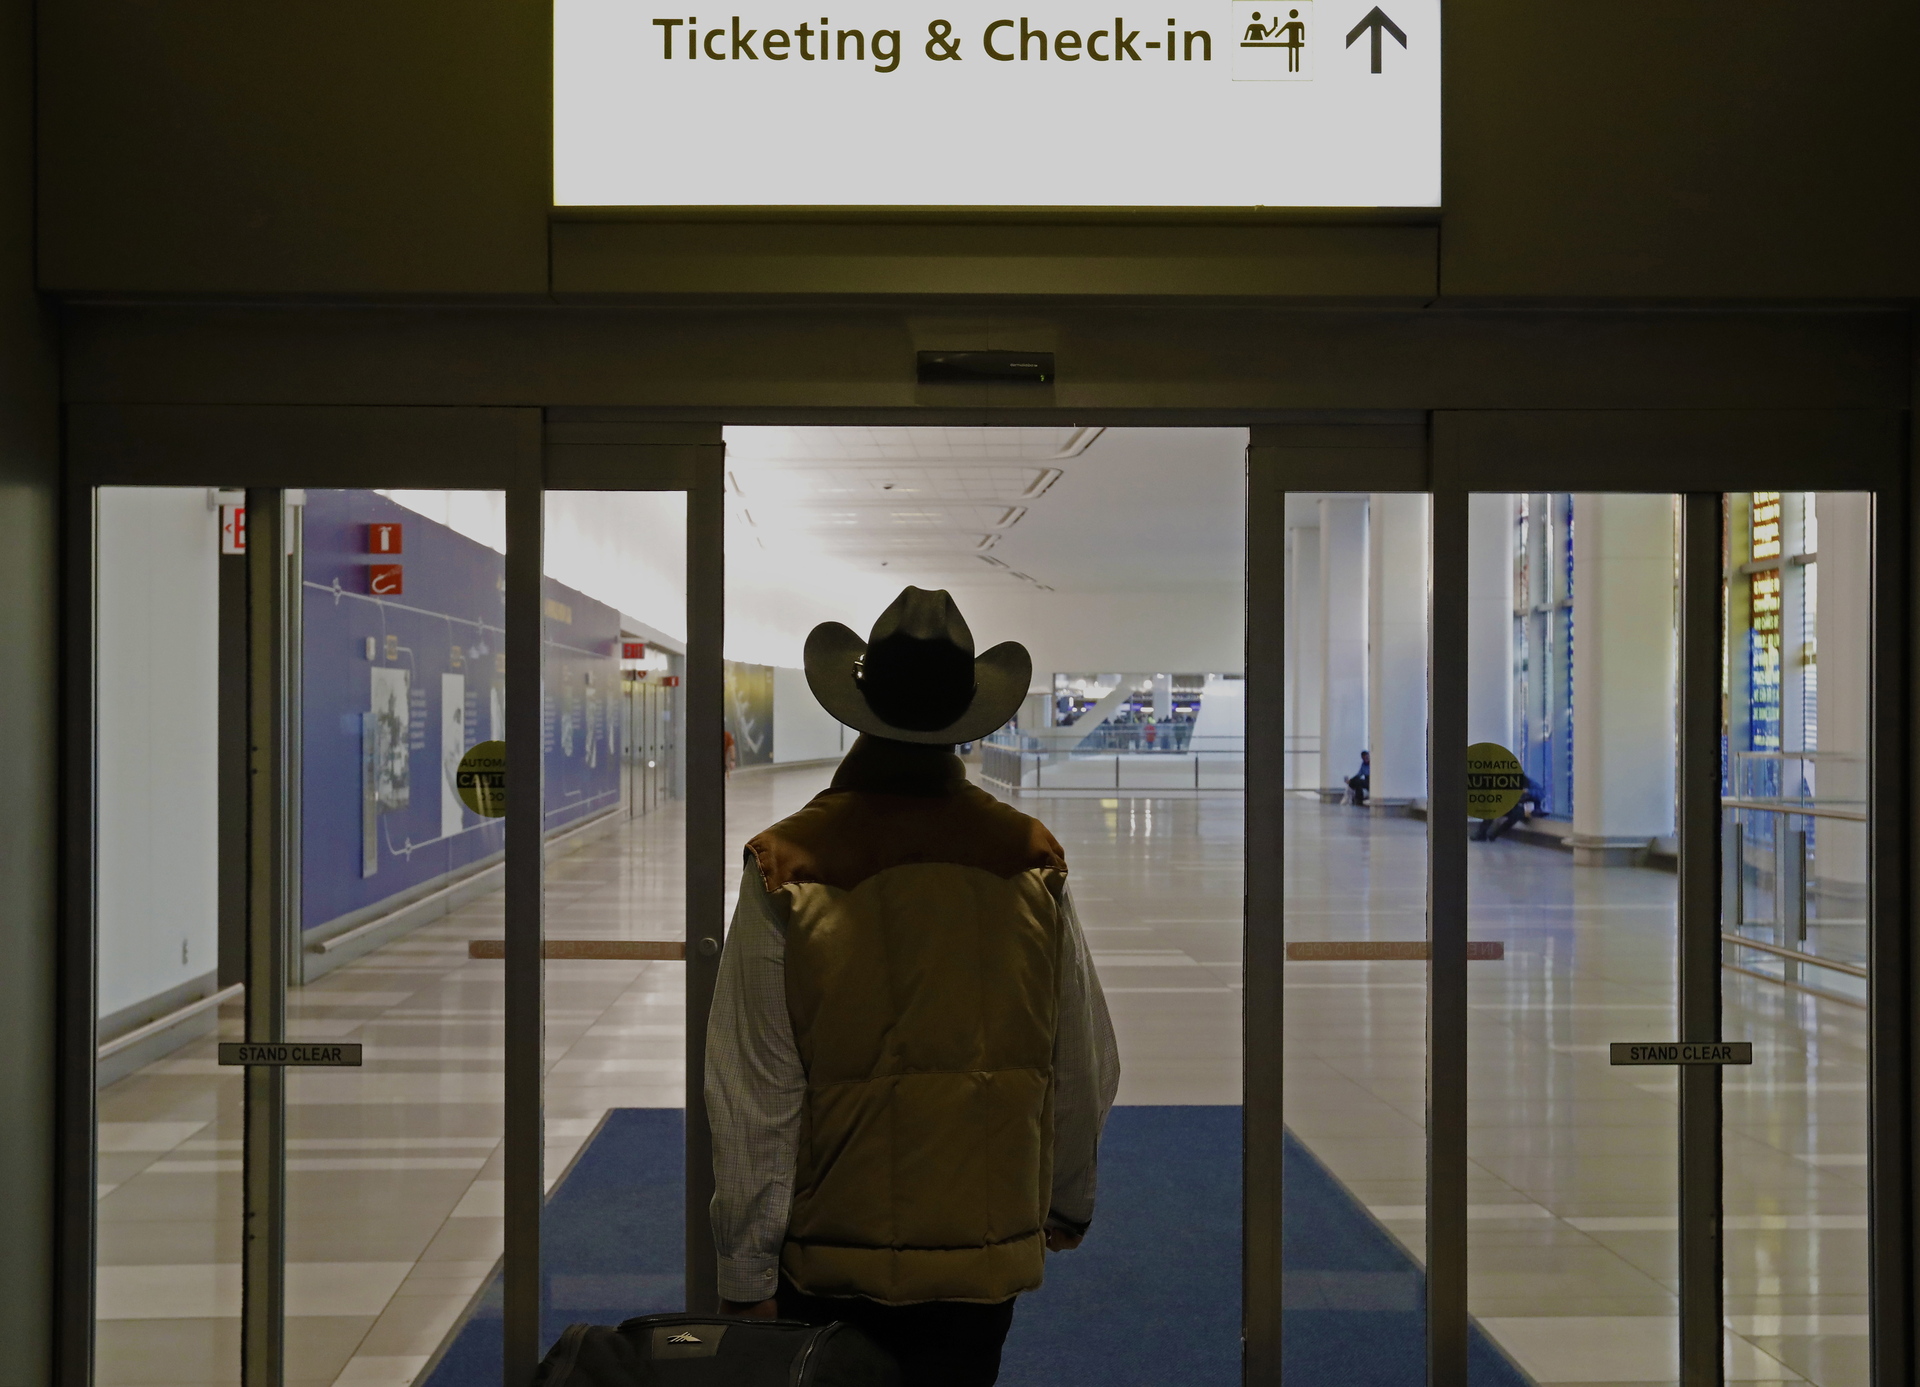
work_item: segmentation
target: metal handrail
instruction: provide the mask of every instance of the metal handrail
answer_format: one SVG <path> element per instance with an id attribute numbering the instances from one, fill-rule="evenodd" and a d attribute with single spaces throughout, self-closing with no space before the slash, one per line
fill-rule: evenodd
<path id="1" fill-rule="evenodd" d="M 1869 1004 L 1862 1000 L 1748 968 L 1729 962 L 1722 962 L 1723 969 L 1831 1002 L 1862 1010 L 1869 1010 Z"/>
<path id="2" fill-rule="evenodd" d="M 1869 977 L 1868 971 L 1862 966 L 1822 957 L 1723 931 L 1721 935 L 1723 943 L 1752 949 L 1778 956 L 1784 959 L 1840 973 L 1863 980 Z"/>
<path id="3" fill-rule="evenodd" d="M 1031 789 L 1044 789 L 1043 776 L 1048 766 L 1074 765 L 1083 766 L 1111 758 L 1114 770 L 1112 789 L 1116 791 L 1128 788 L 1122 782 L 1122 761 L 1152 761 L 1162 759 L 1154 754 L 1121 751 L 1054 753 L 1025 751 L 988 741 L 982 743 L 982 777 L 1013 788 L 1026 788 L 1024 777 L 1026 759 L 1033 757 L 1037 776 Z M 1226 757 L 1244 763 L 1244 753 L 1240 751 L 1200 751 L 1185 752 L 1193 767 L 1193 790 L 1214 789 L 1242 789 L 1234 786 L 1202 786 L 1201 781 L 1201 763 L 1207 756 Z M 1134 787 L 1145 790 L 1176 789 L 1168 784 Z M 1106 787 L 1080 786 L 1054 786 L 1055 789 L 1089 789 Z M 1003 773 L 1008 768 L 1002 758 L 1012 761 L 1011 778 Z"/>
<path id="4" fill-rule="evenodd" d="M 1865 764 L 1868 758 L 1862 753 L 1809 751 L 1793 752 L 1769 751 L 1735 751 L 1730 754 L 1735 761 L 1832 761 L 1838 763 Z"/>
<path id="5" fill-rule="evenodd" d="M 1188 756 L 1214 756 L 1245 757 L 1244 748 L 1221 748 L 1189 747 L 1170 750 L 1126 747 L 1073 747 L 1059 749 L 1029 748 L 1019 751 L 1024 755 L 1063 758 L 1099 758 L 1119 756 L 1158 757 L 1165 755 Z M 1016 748 L 1001 748 L 1012 752 Z"/>
<path id="6" fill-rule="evenodd" d="M 1162 734 L 1151 747 L 1135 740 L 1142 726 L 1130 724 L 1115 726 L 1101 724 L 1075 742 L 1062 737 L 1058 742 L 1015 730 L 999 730 L 982 739 L 980 744 L 1028 754 L 1089 755 L 1138 754 L 1142 755 L 1219 754 L 1238 755 L 1244 753 L 1245 737 L 1222 734 L 1205 734 L 1195 737 L 1188 729 L 1191 724 L 1155 724 Z"/>
<path id="7" fill-rule="evenodd" d="M 1758 799 L 1723 797 L 1720 802 L 1723 808 L 1727 808 L 1864 823 L 1868 820 L 1865 810 L 1843 810 L 1806 802 L 1777 799 Z"/>

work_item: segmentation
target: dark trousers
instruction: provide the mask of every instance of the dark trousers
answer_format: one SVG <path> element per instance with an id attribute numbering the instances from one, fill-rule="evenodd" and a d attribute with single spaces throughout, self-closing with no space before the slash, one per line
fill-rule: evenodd
<path id="1" fill-rule="evenodd" d="M 864 1298 L 816 1297 L 801 1292 L 783 1277 L 777 1301 L 781 1317 L 820 1325 L 837 1320 L 852 1324 L 892 1354 L 902 1368 L 902 1387 L 990 1387 L 997 1380 L 1003 1343 L 1010 1329 L 1015 1299 L 995 1304 L 941 1301 L 901 1306 L 888 1306 Z"/>
<path id="2" fill-rule="evenodd" d="M 1538 802 L 1522 799 L 1498 819 L 1491 821 L 1483 820 L 1479 823 L 1475 837 L 1482 841 L 1494 841 L 1528 817 L 1529 811 L 1538 812 Z"/>

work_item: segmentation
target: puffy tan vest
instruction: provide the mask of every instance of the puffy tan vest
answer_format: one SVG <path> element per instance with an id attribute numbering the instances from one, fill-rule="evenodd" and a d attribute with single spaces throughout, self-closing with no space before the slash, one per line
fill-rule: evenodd
<path id="1" fill-rule="evenodd" d="M 831 790 L 751 843 L 769 888 L 790 898 L 785 965 L 788 1007 L 807 1080 L 793 1203 L 782 1262 L 789 1280 L 811 1295 L 867 1297 L 891 1305 L 950 1299 L 994 1303 L 1041 1284 L 1052 1177 L 1052 1056 L 1056 1027 L 1061 926 L 1056 893 L 1065 864 L 1059 846 L 1038 822 L 963 784 L 935 797 Z"/>

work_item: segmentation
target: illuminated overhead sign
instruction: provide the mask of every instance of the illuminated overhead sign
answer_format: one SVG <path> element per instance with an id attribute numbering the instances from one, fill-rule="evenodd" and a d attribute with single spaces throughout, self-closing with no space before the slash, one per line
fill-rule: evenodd
<path id="1" fill-rule="evenodd" d="M 941 0 L 803 6 L 810 0 L 740 0 L 702 13 L 700 0 L 672 13 L 655 0 L 555 0 L 555 203 L 562 206 L 1437 207 L 1440 189 L 1439 0 L 1177 0 L 1160 9 L 1126 12 L 1126 0 L 1062 0 L 1037 14 Z"/>

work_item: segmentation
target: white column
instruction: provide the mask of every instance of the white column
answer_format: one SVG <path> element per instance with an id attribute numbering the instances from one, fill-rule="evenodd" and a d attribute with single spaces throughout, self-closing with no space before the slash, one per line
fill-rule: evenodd
<path id="1" fill-rule="evenodd" d="M 1513 739 L 1514 671 L 1513 667 L 1515 498 L 1507 494 L 1473 494 L 1468 501 L 1469 545 L 1468 563 L 1469 639 L 1468 743 L 1492 742 L 1517 752 Z"/>
<path id="2" fill-rule="evenodd" d="M 1818 561 L 1809 576 L 1816 585 L 1817 750 L 1815 792 L 1818 799 L 1859 805 L 1866 793 L 1870 659 L 1870 497 L 1865 493 L 1816 493 Z M 1866 875 L 1866 825 L 1823 818 L 1816 823 L 1816 850 L 1809 889 L 1821 898 L 1816 914 L 1832 917 L 1854 916 L 1840 902 L 1864 902 Z M 1856 759 L 1829 759 L 1833 754 Z"/>
<path id="3" fill-rule="evenodd" d="M 1369 501 L 1368 725 L 1372 765 L 1370 804 L 1391 811 L 1426 796 L 1428 519 L 1428 499 L 1424 494 L 1376 493 Z"/>
<path id="4" fill-rule="evenodd" d="M 1641 860 L 1652 839 L 1673 833 L 1675 762 L 1675 603 L 1674 504 L 1670 495 L 1579 495 L 1574 498 L 1574 613 L 1573 646 L 1574 804 L 1572 846 L 1578 866 L 1631 865 Z"/>
<path id="5" fill-rule="evenodd" d="M 1344 793 L 1346 778 L 1358 767 L 1360 751 L 1367 747 L 1367 620 L 1368 528 L 1367 502 L 1365 496 L 1337 496 L 1320 500 L 1319 548 L 1322 646 L 1319 725 L 1321 752 L 1321 785 L 1324 792 Z"/>
<path id="6" fill-rule="evenodd" d="M 1153 716 L 1156 722 L 1166 722 L 1172 718 L 1172 679 L 1170 674 L 1156 674 L 1153 679 Z"/>
<path id="7" fill-rule="evenodd" d="M 1301 525 L 1288 528 L 1287 623 L 1287 729 L 1286 786 L 1291 789 L 1315 789 L 1330 782 L 1322 771 L 1317 747 L 1320 730 L 1322 675 L 1322 604 L 1320 582 L 1320 532 L 1317 525 Z M 1308 511 L 1317 520 L 1317 506 Z"/>

